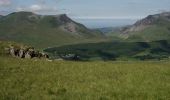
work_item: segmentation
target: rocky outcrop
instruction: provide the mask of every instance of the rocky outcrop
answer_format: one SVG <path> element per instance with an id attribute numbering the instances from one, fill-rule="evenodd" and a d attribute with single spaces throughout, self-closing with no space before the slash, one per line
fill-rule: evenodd
<path id="1" fill-rule="evenodd" d="M 42 52 L 40 52 L 36 50 L 32 47 L 18 47 L 11 45 L 10 44 L 9 49 L 5 49 L 8 50 L 9 54 L 13 57 L 25 58 L 29 59 L 34 58 L 48 58 L 50 57 L 46 54 Z"/>

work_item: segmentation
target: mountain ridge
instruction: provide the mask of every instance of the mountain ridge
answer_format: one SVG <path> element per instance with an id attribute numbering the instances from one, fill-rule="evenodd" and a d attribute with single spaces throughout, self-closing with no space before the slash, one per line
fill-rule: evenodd
<path id="1" fill-rule="evenodd" d="M 158 14 L 150 15 L 142 19 L 137 21 L 137 22 L 132 25 L 127 26 L 120 28 L 122 30 L 118 31 L 114 31 L 109 33 L 109 36 L 116 37 L 120 38 L 126 41 L 139 42 L 149 42 L 163 40 L 170 40 L 170 12 L 163 12 Z"/>
<path id="2" fill-rule="evenodd" d="M 152 15 L 150 15 L 145 18 L 138 21 L 134 24 L 129 27 L 131 28 L 125 29 L 123 33 L 127 33 L 135 31 L 139 31 L 143 30 L 148 27 L 153 25 L 154 24 L 158 24 L 159 20 L 165 20 L 170 22 L 170 12 L 163 12 L 163 13 Z"/>
<path id="3" fill-rule="evenodd" d="M 0 39 L 3 40 L 8 40 L 12 41 L 21 42 L 35 46 L 43 47 L 47 47 L 51 46 L 56 45 L 71 43 L 76 43 L 90 41 L 88 40 L 93 41 L 93 37 L 94 39 L 94 41 L 102 38 L 103 36 L 103 34 L 99 32 L 90 30 L 83 25 L 74 21 L 65 14 L 57 15 L 39 15 L 31 12 L 27 12 L 23 11 L 24 12 L 14 12 L 0 18 Z"/>

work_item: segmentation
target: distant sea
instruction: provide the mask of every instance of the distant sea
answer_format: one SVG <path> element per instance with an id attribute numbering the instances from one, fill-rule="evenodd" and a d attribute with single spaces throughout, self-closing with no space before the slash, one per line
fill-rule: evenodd
<path id="1" fill-rule="evenodd" d="M 138 19 L 72 19 L 75 21 L 85 25 L 86 27 L 94 29 L 92 28 L 98 28 L 113 27 L 119 27 L 127 25 L 131 25 L 135 23 L 137 20 Z"/>

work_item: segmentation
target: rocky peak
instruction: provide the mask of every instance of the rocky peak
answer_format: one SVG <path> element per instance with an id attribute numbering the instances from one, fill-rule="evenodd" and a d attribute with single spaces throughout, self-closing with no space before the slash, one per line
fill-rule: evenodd
<path id="1" fill-rule="evenodd" d="M 62 22 L 63 24 L 72 22 L 72 21 L 66 14 L 62 14 L 57 16 L 58 20 Z"/>
<path id="2" fill-rule="evenodd" d="M 163 13 L 152 15 L 150 15 L 143 19 L 138 21 L 134 24 L 135 26 L 144 25 L 151 25 L 155 23 L 156 22 L 158 21 L 156 20 L 163 19 L 167 19 L 165 20 L 170 19 L 170 12 L 163 12 Z"/>
<path id="3" fill-rule="evenodd" d="M 154 23 L 152 22 L 154 22 L 158 19 L 156 18 L 152 15 L 150 15 L 148 16 L 144 19 L 138 21 L 134 24 L 135 26 L 144 25 L 149 25 Z"/>

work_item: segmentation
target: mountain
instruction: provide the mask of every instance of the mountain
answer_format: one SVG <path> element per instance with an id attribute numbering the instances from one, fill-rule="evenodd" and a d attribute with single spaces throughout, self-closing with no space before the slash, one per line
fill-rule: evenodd
<path id="1" fill-rule="evenodd" d="M 15 12 L 8 15 L 1 17 L 0 18 L 0 40 L 7 40 L 19 42 L 23 43 L 42 48 L 45 47 L 55 46 L 65 44 L 77 43 L 82 42 L 92 41 L 96 41 L 102 38 L 103 37 L 102 33 L 101 33 L 97 31 L 93 31 L 87 28 L 83 25 L 76 22 L 71 19 L 64 14 L 58 15 L 38 15 L 34 13 L 30 12 Z"/>
<path id="2" fill-rule="evenodd" d="M 116 33 L 117 33 L 119 33 L 116 35 L 127 40 L 132 41 L 148 41 L 146 42 L 161 40 L 169 40 L 170 38 L 170 12 L 166 12 L 162 13 L 153 15 L 150 15 L 143 19 L 138 21 L 134 24 L 126 27 L 123 27 L 121 31 L 117 32 Z M 116 34 L 113 31 L 112 34 Z"/>

